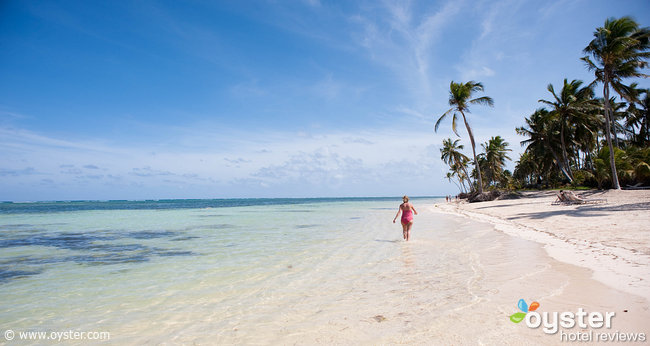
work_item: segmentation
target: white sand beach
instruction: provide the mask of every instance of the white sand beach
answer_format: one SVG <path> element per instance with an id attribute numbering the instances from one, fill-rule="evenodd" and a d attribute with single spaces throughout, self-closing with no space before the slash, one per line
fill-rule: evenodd
<path id="1" fill-rule="evenodd" d="M 579 194 L 588 201 L 599 199 L 606 202 L 568 205 L 552 204 L 557 198 L 555 192 L 523 192 L 523 198 L 502 200 L 480 203 L 451 203 L 437 206 L 443 211 L 455 213 L 495 224 L 498 229 L 507 233 L 543 243 L 550 255 L 560 260 L 594 270 L 595 278 L 618 289 L 643 296 L 650 300 L 650 191 L 639 190 L 633 191 L 611 191 L 589 191 Z"/>
<path id="2" fill-rule="evenodd" d="M 454 202 L 436 204 L 433 209 L 441 212 L 454 214 L 493 224 L 496 229 L 510 235 L 540 243 L 548 254 L 559 262 L 555 267 L 570 277 L 565 287 L 561 287 L 555 296 L 544 304 L 548 307 L 552 306 L 560 311 L 563 306 L 586 306 L 617 311 L 618 327 L 648 333 L 647 322 L 637 322 L 649 320 L 650 298 L 650 191 L 588 191 L 577 194 L 587 200 L 606 199 L 604 203 L 593 203 L 574 205 L 553 204 L 557 193 L 550 191 L 539 192 L 523 192 L 521 198 L 478 203 Z M 543 286 L 546 282 L 540 278 L 537 284 Z"/>

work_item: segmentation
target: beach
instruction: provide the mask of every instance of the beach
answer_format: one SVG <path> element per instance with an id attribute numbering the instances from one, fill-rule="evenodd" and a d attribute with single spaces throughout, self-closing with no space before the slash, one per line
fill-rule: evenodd
<path id="1" fill-rule="evenodd" d="M 154 344 L 424 344 L 558 344 L 563 334 L 579 332 L 579 327 L 549 333 L 510 321 L 520 299 L 540 303 L 539 312 L 585 311 L 615 314 L 611 329 L 598 329 L 593 332 L 648 333 L 648 299 L 596 280 L 591 269 L 556 259 L 548 245 L 517 233 L 518 225 L 506 231 L 467 209 L 475 206 L 448 204 L 439 198 L 411 198 L 418 211 L 410 242 L 401 239 L 401 225 L 391 223 L 401 199 L 372 199 L 286 200 L 269 202 L 263 200 L 214 202 L 209 201 L 161 203 L 151 202 L 100 202 L 56 205 L 32 204 L 1 214 L 1 237 L 0 328 L 18 333 L 28 331 L 109 331 L 111 344 L 135 343 Z M 476 204 L 485 217 L 500 201 Z M 20 344 L 44 344 L 44 340 L 20 340 Z M 71 344 L 99 343 L 91 340 L 66 340 Z"/>
<path id="2" fill-rule="evenodd" d="M 594 190 L 579 193 L 588 203 L 567 205 L 557 204 L 557 191 L 531 192 L 524 192 L 520 198 L 478 203 L 453 203 L 436 205 L 442 210 L 466 216 L 476 220 L 489 222 L 504 232 L 540 242 L 554 258 L 594 270 L 596 278 L 613 287 L 650 299 L 650 190 L 617 190 L 599 191 Z"/>
<path id="3" fill-rule="evenodd" d="M 552 299 L 550 303 L 558 300 L 573 305 L 579 302 L 586 305 L 609 307 L 621 312 L 617 316 L 631 317 L 628 323 L 637 324 L 633 321 L 648 321 L 650 290 L 650 190 L 617 190 L 601 191 L 591 190 L 577 194 L 589 203 L 566 205 L 557 203 L 557 191 L 523 192 L 519 198 L 478 203 L 456 202 L 435 204 L 434 208 L 441 212 L 466 217 L 472 220 L 487 222 L 503 233 L 533 241 L 541 245 L 549 256 L 563 264 L 565 273 L 580 272 L 584 275 L 581 279 L 572 274 L 575 286 L 573 293 L 565 287 L 560 295 L 565 297 Z M 646 322 L 637 325 L 638 331 L 649 332 Z M 635 309 L 619 309 L 624 306 L 635 306 Z"/>

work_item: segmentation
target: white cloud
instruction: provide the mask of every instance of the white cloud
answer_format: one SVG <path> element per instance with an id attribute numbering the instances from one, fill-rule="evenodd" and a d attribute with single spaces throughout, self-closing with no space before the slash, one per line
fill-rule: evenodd
<path id="1" fill-rule="evenodd" d="M 480 80 L 486 77 L 491 77 L 495 75 L 495 72 L 491 69 L 485 66 L 473 68 L 466 68 L 464 69 L 461 77 L 462 81 L 476 80 Z"/>
<path id="2" fill-rule="evenodd" d="M 449 1 L 435 11 L 428 10 L 423 13 L 419 13 L 411 7 L 409 2 L 396 1 L 384 3 L 384 8 L 377 13 L 362 14 L 351 18 L 362 26 L 362 32 L 358 37 L 360 44 L 365 47 L 373 60 L 391 70 L 402 81 L 402 87 L 407 89 L 419 109 L 428 109 L 436 98 L 432 86 L 432 78 L 441 71 L 431 70 L 435 59 L 434 46 L 443 31 L 449 30 L 448 26 L 459 12 L 463 1 Z"/>
<path id="3" fill-rule="evenodd" d="M 406 133 L 400 130 L 382 129 L 362 132 L 306 133 L 303 137 L 293 133 L 241 133 L 221 134 L 219 146 L 190 147 L 174 146 L 167 148 L 139 146 L 125 146 L 96 143 L 90 144 L 72 139 L 63 141 L 24 130 L 2 130 L 6 136 L 0 142 L 1 157 L 7 166 L 2 171 L 3 179 L 0 183 L 0 190 L 13 191 L 15 195 L 1 197 L 14 200 L 43 199 L 58 191 L 60 198 L 71 199 L 97 198 L 101 194 L 106 198 L 155 198 L 176 197 L 180 198 L 235 197 L 267 195 L 280 196 L 352 195 L 351 191 L 366 195 L 400 194 L 400 188 L 421 186 L 422 190 L 412 194 L 434 194 L 448 187 L 431 180 L 443 168 L 437 153 L 431 153 L 431 146 L 441 142 L 443 136 L 427 131 L 421 132 L 416 129 Z M 178 132 L 172 143 L 183 143 L 182 133 L 191 132 L 195 138 L 206 138 L 215 135 L 204 129 L 195 128 Z M 13 143 L 22 143 L 9 150 L 4 150 Z M 6 187 L 17 186 L 18 190 Z"/>
<path id="4" fill-rule="evenodd" d="M 519 18 L 517 14 L 524 4 L 523 0 L 501 0 L 481 3 L 474 8 L 475 12 L 479 17 L 481 28 L 480 32 L 463 55 L 456 67 L 462 81 L 476 80 L 488 77 L 493 77 L 496 73 L 494 69 L 495 62 L 502 60 L 505 54 L 502 50 L 515 49 L 515 37 L 526 34 L 515 23 Z"/>

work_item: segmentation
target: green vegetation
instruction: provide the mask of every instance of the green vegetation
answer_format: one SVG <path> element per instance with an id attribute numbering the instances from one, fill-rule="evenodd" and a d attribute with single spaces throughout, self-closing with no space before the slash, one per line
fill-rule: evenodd
<path id="1" fill-rule="evenodd" d="M 520 144 L 526 148 L 520 156 L 513 173 L 504 170 L 509 144 L 498 135 L 482 145 L 483 153 L 476 154 L 474 136 L 467 122 L 468 104 L 494 105 L 490 97 L 471 98 L 474 92 L 483 91 L 483 85 L 478 82 L 456 83 L 451 81 L 449 103 L 452 107 L 439 118 L 435 126 L 436 132 L 441 121 L 453 112 L 452 129 L 457 136 L 456 123 L 458 114 L 462 115 L 471 142 L 474 159 L 471 168 L 469 158 L 462 153 L 463 146 L 458 140 L 444 139 L 440 158 L 451 167 L 447 178 L 457 184 L 461 192 L 477 192 L 480 196 L 484 189 L 517 189 L 566 187 L 579 188 L 591 187 L 620 189 L 621 185 L 650 185 L 650 124 L 648 118 L 650 110 L 650 89 L 642 89 L 634 82 L 627 83 L 629 79 L 649 77 L 641 71 L 647 67 L 650 56 L 650 28 L 642 28 L 630 17 L 606 19 L 604 26 L 596 29 L 593 40 L 582 51 L 587 55 L 582 58 L 589 70 L 594 72 L 595 80 L 585 86 L 582 80 L 564 80 L 559 94 L 553 84 L 548 84 L 549 98 L 538 100 L 543 106 L 524 118 L 524 125 L 515 129 L 517 134 L 527 137 Z M 603 88 L 603 98 L 595 98 L 594 88 L 601 83 Z M 610 96 L 610 87 L 620 98 Z"/>

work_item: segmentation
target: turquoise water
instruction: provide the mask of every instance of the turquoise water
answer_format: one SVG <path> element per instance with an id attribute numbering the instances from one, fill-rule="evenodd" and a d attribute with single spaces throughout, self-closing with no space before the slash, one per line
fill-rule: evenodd
<path id="1" fill-rule="evenodd" d="M 374 284 L 387 268 L 376 272 L 378 263 L 394 267 L 398 258 L 403 258 L 400 226 L 391 222 L 401 201 L 397 199 L 301 199 L 297 200 L 239 200 L 187 201 L 3 203 L 0 209 L 0 328 L 16 330 L 74 330 L 111 332 L 111 340 L 145 342 L 192 341 L 199 335 L 223 342 L 256 341 L 255 335 L 274 335 L 283 324 L 281 316 L 297 326 L 305 308 L 313 313 L 324 309 L 332 299 L 349 299 L 349 292 Z M 412 199 L 414 205 L 431 205 L 439 199 Z M 289 313 L 301 303 L 303 308 Z"/>
<path id="2" fill-rule="evenodd" d="M 515 302 L 528 291 L 553 296 L 564 283 L 539 245 L 495 231 L 491 226 L 437 212 L 435 204 L 445 200 L 437 198 L 412 198 L 418 212 L 409 243 L 403 240 L 400 223 L 392 223 L 401 198 L 355 199 L 281 199 L 14 203 L 0 203 L 0 334 L 0 344 L 54 344 L 52 339 L 24 339 L 18 333 L 31 332 L 59 333 L 67 331 L 110 334 L 109 344 L 430 344 L 501 343 L 505 334 L 513 345 L 526 340 L 508 319 Z M 95 344 L 97 339 L 64 340 L 69 344 Z M 538 280 L 529 280 L 532 272 Z"/>

